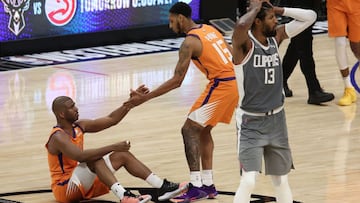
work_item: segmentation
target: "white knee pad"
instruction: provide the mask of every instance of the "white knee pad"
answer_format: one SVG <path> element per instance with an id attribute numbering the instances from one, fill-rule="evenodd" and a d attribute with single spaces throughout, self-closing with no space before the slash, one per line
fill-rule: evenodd
<path id="1" fill-rule="evenodd" d="M 348 64 L 347 53 L 346 49 L 347 41 L 346 37 L 336 37 L 335 40 L 335 53 L 338 65 L 340 70 L 344 70 L 348 68 Z"/>
<path id="2" fill-rule="evenodd" d="M 274 176 L 272 175 L 271 177 L 273 185 L 276 186 L 280 186 L 281 182 L 281 176 Z"/>
<path id="3" fill-rule="evenodd" d="M 256 178 L 259 173 L 257 171 L 253 171 L 247 172 L 243 171 L 241 177 L 241 183 L 245 185 L 251 190 L 253 190 L 255 186 L 256 182 Z"/>
<path id="4" fill-rule="evenodd" d="M 247 172 L 243 170 L 242 171 L 241 178 L 239 187 L 238 188 L 234 197 L 233 203 L 246 203 L 250 202 L 251 197 L 251 193 L 255 187 L 256 178 L 259 173 L 260 172 L 254 171 Z"/>
<path id="5" fill-rule="evenodd" d="M 274 186 L 276 195 L 276 199 L 278 203 L 292 203 L 293 201 L 292 193 L 290 187 L 288 183 L 288 177 L 287 175 L 277 176 L 271 175 L 272 183 Z"/>
<path id="6" fill-rule="evenodd" d="M 271 175 L 272 182 L 275 187 L 277 187 L 281 185 L 282 184 L 288 184 L 288 176 L 286 175 L 281 176 L 277 176 Z"/>
<path id="7" fill-rule="evenodd" d="M 69 181 L 68 190 L 67 188 L 67 193 L 72 191 L 73 189 L 74 191 L 74 187 L 80 187 L 80 185 L 82 186 L 85 192 L 87 192 L 91 187 L 92 186 L 96 176 L 96 174 L 91 171 L 88 167 L 86 163 L 82 162 L 84 163 L 81 163 L 75 168 Z"/>
<path id="8" fill-rule="evenodd" d="M 104 156 L 103 157 L 104 160 L 106 165 L 113 174 L 117 171 L 113 168 L 110 158 L 111 153 L 108 154 Z"/>

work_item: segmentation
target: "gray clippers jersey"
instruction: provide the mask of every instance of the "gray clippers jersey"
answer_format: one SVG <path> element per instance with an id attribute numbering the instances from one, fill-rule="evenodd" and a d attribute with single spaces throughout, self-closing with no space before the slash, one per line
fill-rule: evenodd
<path id="1" fill-rule="evenodd" d="M 239 100 L 239 104 L 240 108 L 246 111 L 260 113 L 267 112 L 283 105 L 284 100 L 283 89 L 283 76 L 281 62 L 276 41 L 275 38 L 268 38 L 268 47 L 264 46 L 255 39 L 249 30 L 249 35 L 253 45 L 249 52 L 242 62 L 241 64 L 235 66 L 235 70 L 240 97 Z"/>

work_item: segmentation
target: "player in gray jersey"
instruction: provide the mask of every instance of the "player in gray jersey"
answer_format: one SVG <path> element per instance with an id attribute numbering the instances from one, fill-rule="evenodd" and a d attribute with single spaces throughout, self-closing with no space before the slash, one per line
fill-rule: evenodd
<path id="1" fill-rule="evenodd" d="M 250 0 L 248 11 L 246 14 L 239 18 L 235 26 L 232 39 L 233 45 L 233 61 L 235 65 L 235 70 L 239 93 L 239 104 L 236 110 L 236 120 L 238 140 L 238 154 L 242 177 L 234 198 L 234 203 L 246 203 L 250 202 L 251 193 L 255 187 L 256 177 L 262 170 L 262 159 L 264 156 L 265 170 L 265 174 L 271 176 L 272 182 L 275 189 L 277 203 L 292 203 L 293 201 L 291 190 L 288 181 L 288 174 L 293 167 L 293 162 L 290 148 L 288 138 L 285 114 L 283 107 L 284 101 L 282 67 L 278 50 L 278 46 L 284 39 L 295 36 L 311 25 L 316 20 L 316 13 L 311 10 L 292 8 L 284 8 L 273 6 L 268 0 Z M 290 22 L 282 25 L 278 25 L 276 14 L 290 17 L 294 19 Z"/>

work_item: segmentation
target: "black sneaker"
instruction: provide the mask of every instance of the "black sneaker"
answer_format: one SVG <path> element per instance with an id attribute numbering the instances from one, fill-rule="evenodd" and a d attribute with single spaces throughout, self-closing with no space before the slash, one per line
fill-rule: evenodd
<path id="1" fill-rule="evenodd" d="M 158 190 L 159 195 L 158 200 L 161 201 L 167 200 L 177 196 L 182 193 L 186 192 L 189 187 L 189 183 L 182 183 L 184 184 L 175 183 L 168 181 L 165 178 L 163 184 Z"/>
<path id="2" fill-rule="evenodd" d="M 291 89 L 289 89 L 288 85 L 284 85 L 284 89 L 285 97 L 292 97 L 293 95 L 293 93 Z"/>
<path id="3" fill-rule="evenodd" d="M 335 98 L 334 94 L 325 92 L 322 90 L 318 91 L 316 91 L 312 94 L 310 94 L 308 99 L 307 103 L 310 104 L 320 105 L 322 103 L 331 101 Z"/>

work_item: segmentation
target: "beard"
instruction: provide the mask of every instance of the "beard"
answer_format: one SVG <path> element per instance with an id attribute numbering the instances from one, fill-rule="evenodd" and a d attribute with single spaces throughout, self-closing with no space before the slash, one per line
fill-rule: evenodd
<path id="1" fill-rule="evenodd" d="M 269 37 L 275 37 L 277 32 L 276 31 L 276 27 L 272 28 L 271 28 L 267 26 L 265 27 L 263 32 L 264 36 Z"/>
<path id="2" fill-rule="evenodd" d="M 183 32 L 181 29 L 180 23 L 177 23 L 176 26 L 176 30 L 173 31 L 177 34 L 182 34 Z"/>
<path id="3" fill-rule="evenodd" d="M 79 117 L 79 115 L 77 114 L 75 115 L 66 115 L 65 120 L 70 123 L 73 123 L 77 121 Z"/>

